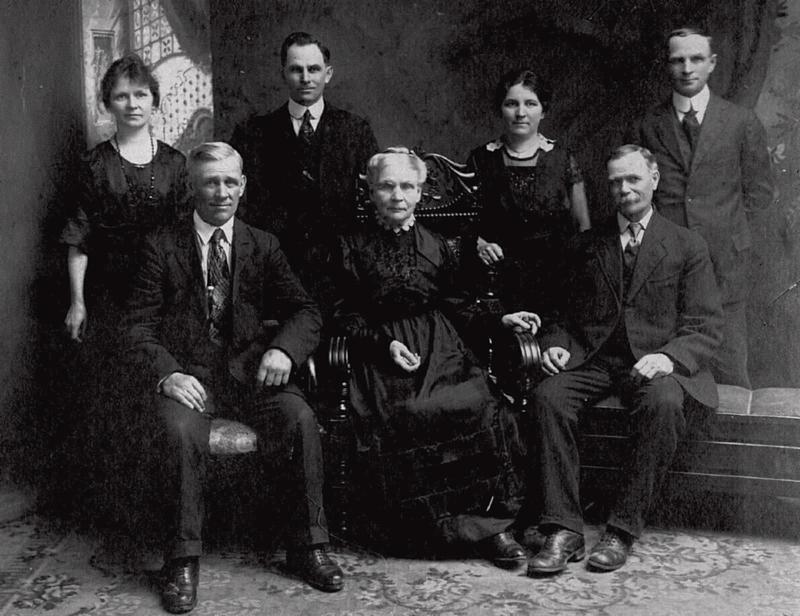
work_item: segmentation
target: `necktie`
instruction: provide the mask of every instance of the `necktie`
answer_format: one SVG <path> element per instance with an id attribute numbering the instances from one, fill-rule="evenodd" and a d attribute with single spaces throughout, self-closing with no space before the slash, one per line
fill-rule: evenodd
<path id="1" fill-rule="evenodd" d="M 693 109 L 690 102 L 690 106 L 688 110 L 684 115 L 682 123 L 683 129 L 689 142 L 692 151 L 694 151 L 699 137 L 700 129 L 700 124 L 696 116 L 697 111 Z"/>
<path id="2" fill-rule="evenodd" d="M 230 273 L 224 249 L 221 242 L 224 236 L 222 230 L 218 228 L 213 233 L 210 241 L 207 259 L 207 282 L 209 309 L 209 336 L 213 343 L 222 344 L 223 340 L 223 326 L 228 298 L 230 294 Z"/>
<path id="3" fill-rule="evenodd" d="M 628 226 L 631 237 L 623 252 L 624 272 L 624 285 L 627 290 L 630 283 L 640 245 L 640 243 L 637 239 L 638 233 L 642 226 L 640 222 L 631 222 Z"/>
<path id="4" fill-rule="evenodd" d="M 310 112 L 307 108 L 303 115 L 302 122 L 299 131 L 299 137 L 306 145 L 310 145 L 314 135 L 314 130 L 311 121 L 311 116 Z"/>

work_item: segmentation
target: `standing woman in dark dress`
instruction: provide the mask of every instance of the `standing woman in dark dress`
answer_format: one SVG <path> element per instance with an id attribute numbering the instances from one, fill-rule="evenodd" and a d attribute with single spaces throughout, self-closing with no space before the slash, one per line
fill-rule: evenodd
<path id="1" fill-rule="evenodd" d="M 572 235 L 591 226 L 582 176 L 575 159 L 560 141 L 547 138 L 539 132 L 539 124 L 549 109 L 551 101 L 550 89 L 539 76 L 530 70 L 515 70 L 503 76 L 495 92 L 494 107 L 501 115 L 504 130 L 500 138 L 473 150 L 468 163 L 476 173 L 479 184 L 479 199 L 482 209 L 479 221 L 478 255 L 482 262 L 497 270 L 501 296 L 509 306 L 529 305 L 532 300 L 545 316 L 549 311 L 553 285 L 565 242 Z"/>
<path id="2" fill-rule="evenodd" d="M 501 396 L 491 389 L 485 373 L 459 335 L 452 321 L 463 317 L 466 300 L 455 283 L 459 263 L 445 241 L 413 218 L 427 172 L 423 161 L 405 148 L 392 148 L 371 158 L 366 169 L 376 218 L 362 230 L 340 239 L 336 315 L 338 327 L 350 337 L 352 365 L 351 399 L 358 450 L 355 480 L 373 527 L 404 530 L 392 533 L 419 547 L 427 541 L 470 544 L 496 565 L 513 569 L 525 560 L 525 552 L 508 531 L 514 515 L 521 486 L 514 470 L 514 456 L 519 453 L 516 426 Z M 530 312 L 504 316 L 504 325 L 536 331 L 539 318 Z"/>
<path id="3" fill-rule="evenodd" d="M 79 460 L 85 457 L 94 460 L 88 470 L 77 461 L 67 467 L 85 476 L 89 470 L 100 475 L 85 481 L 99 484 L 105 492 L 104 477 L 112 474 L 107 450 L 99 460 L 95 449 L 126 430 L 119 420 L 125 406 L 125 385 L 131 375 L 122 372 L 117 356 L 119 339 L 117 330 L 123 305 L 136 265 L 137 251 L 145 234 L 159 225 L 172 222 L 182 215 L 186 206 L 185 157 L 178 151 L 153 137 L 150 131 L 151 114 L 159 103 L 159 84 L 139 57 L 132 54 L 113 62 L 101 81 L 102 102 L 116 120 L 116 133 L 111 139 L 102 142 L 83 156 L 72 190 L 67 222 L 61 236 L 61 242 L 67 245 L 67 265 L 71 300 L 64 322 L 67 334 L 77 344 L 73 370 L 79 373 L 70 377 L 72 384 L 79 389 L 73 404 L 78 406 L 75 424 L 65 445 L 67 455 Z"/>

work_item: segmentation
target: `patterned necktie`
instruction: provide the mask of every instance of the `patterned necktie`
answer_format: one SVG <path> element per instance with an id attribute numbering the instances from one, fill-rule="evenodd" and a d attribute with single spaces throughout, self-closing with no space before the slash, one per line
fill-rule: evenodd
<path id="1" fill-rule="evenodd" d="M 207 281 L 209 309 L 209 337 L 216 344 L 223 344 L 223 326 L 230 290 L 230 276 L 229 269 L 224 248 L 221 241 L 224 236 L 222 229 L 216 228 L 211 238 L 207 258 Z"/>
<path id="2" fill-rule="evenodd" d="M 696 112 L 693 108 L 690 102 L 690 107 L 684 115 L 682 123 L 683 129 L 689 142 L 692 152 L 695 149 L 699 136 L 701 126 L 697 119 Z"/>
<path id="3" fill-rule="evenodd" d="M 311 116 L 310 112 L 307 108 L 303 115 L 302 122 L 299 131 L 299 137 L 306 145 L 310 145 L 313 139 L 314 133 L 314 129 L 311 123 Z"/>

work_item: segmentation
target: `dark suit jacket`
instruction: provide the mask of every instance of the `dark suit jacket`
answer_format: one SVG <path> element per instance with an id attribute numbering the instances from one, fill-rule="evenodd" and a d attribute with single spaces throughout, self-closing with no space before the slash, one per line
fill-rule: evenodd
<path id="1" fill-rule="evenodd" d="M 680 146 L 677 131 L 681 129 L 677 122 L 671 99 L 651 110 L 641 121 L 631 140 L 647 148 L 657 157 L 661 177 L 655 198 L 660 214 L 678 224 L 696 230 L 707 242 L 724 303 L 733 303 L 746 298 L 749 250 L 752 243 L 747 217 L 749 213 L 768 207 L 773 199 L 773 184 L 765 130 L 753 112 L 712 94 L 702 124 L 698 143 L 693 156 Z"/>
<path id="2" fill-rule="evenodd" d="M 248 182 L 242 218 L 249 223 L 276 233 L 284 244 L 290 241 L 306 240 L 320 233 L 333 237 L 353 222 L 358 173 L 364 173 L 367 161 L 378 149 L 372 130 L 366 120 L 330 105 L 326 99 L 324 110 L 316 130 L 316 137 L 320 145 L 320 166 L 318 172 L 320 195 L 320 212 L 306 212 L 307 204 L 299 203 L 290 178 L 294 177 L 299 146 L 288 111 L 288 103 L 266 115 L 254 117 L 236 128 L 231 139 L 231 145 L 242 155 Z"/>
<path id="3" fill-rule="evenodd" d="M 149 382 L 154 384 L 175 371 L 192 373 L 192 366 L 202 365 L 206 358 L 197 355 L 207 344 L 207 299 L 193 223 L 188 221 L 178 226 L 161 228 L 146 238 L 142 256 L 142 265 L 134 281 L 131 297 L 123 324 L 127 347 L 148 374 Z M 318 345 L 321 320 L 319 311 L 291 271 L 275 237 L 237 220 L 234 225 L 232 252 L 232 337 L 228 355 L 229 373 L 242 384 L 252 384 L 262 355 L 269 348 L 278 348 L 287 353 L 296 366 L 303 362 Z M 277 333 L 268 325 L 268 321 L 278 321 Z"/>
<path id="4" fill-rule="evenodd" d="M 705 242 L 696 233 L 678 226 L 654 212 L 643 238 L 627 297 L 622 297 L 622 255 L 616 219 L 580 234 L 570 245 L 564 278 L 565 284 L 559 322 L 544 330 L 541 337 L 542 348 L 560 346 L 572 353 L 566 369 L 577 368 L 593 357 L 612 334 L 620 317 L 624 319 L 631 350 L 635 361 L 649 353 L 665 353 L 676 363 L 675 377 L 688 394 L 704 405 L 713 407 L 718 404 L 716 387 L 707 365 L 721 338 L 722 314 L 718 291 Z"/>

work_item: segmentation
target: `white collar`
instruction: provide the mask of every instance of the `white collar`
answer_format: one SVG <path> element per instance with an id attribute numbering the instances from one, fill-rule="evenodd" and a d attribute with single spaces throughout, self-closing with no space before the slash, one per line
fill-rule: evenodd
<path id="1" fill-rule="evenodd" d="M 232 217 L 225 223 L 219 227 L 211 225 L 202 219 L 195 210 L 193 213 L 193 218 L 194 228 L 203 245 L 208 244 L 215 230 L 218 228 L 222 229 L 224 238 L 228 243 L 232 245 L 234 221 L 234 217 Z"/>
<path id="2" fill-rule="evenodd" d="M 297 120 L 302 120 L 306 110 L 309 110 L 312 120 L 319 120 L 324 110 L 325 105 L 323 96 L 313 104 L 307 107 L 298 103 L 292 99 L 289 100 L 288 105 L 288 111 L 291 117 Z"/>
<path id="3" fill-rule="evenodd" d="M 402 225 L 398 226 L 392 225 L 386 221 L 384 217 L 380 215 L 376 208 L 375 213 L 375 217 L 378 224 L 380 226 L 384 229 L 398 235 L 403 232 L 408 232 L 415 225 L 415 217 L 413 213 L 411 215 Z"/>
<path id="4" fill-rule="evenodd" d="M 549 152 L 554 148 L 555 140 L 546 137 L 540 133 L 537 133 L 538 141 L 537 151 L 540 150 L 544 152 Z M 501 137 L 494 141 L 487 143 L 485 147 L 487 151 L 492 152 L 502 149 L 505 145 L 505 140 Z"/>
<path id="5" fill-rule="evenodd" d="M 701 91 L 691 98 L 684 96 L 673 90 L 672 97 L 673 108 L 679 113 L 684 114 L 688 111 L 690 105 L 696 112 L 702 118 L 707 108 L 710 98 L 710 90 L 706 84 Z"/>
<path id="6" fill-rule="evenodd" d="M 622 235 L 627 232 L 631 221 L 626 218 L 619 212 L 617 212 L 617 219 L 620 235 Z M 647 214 L 638 221 L 642 228 L 642 231 L 646 230 L 652 217 L 654 210 L 652 206 L 651 206 Z"/>

